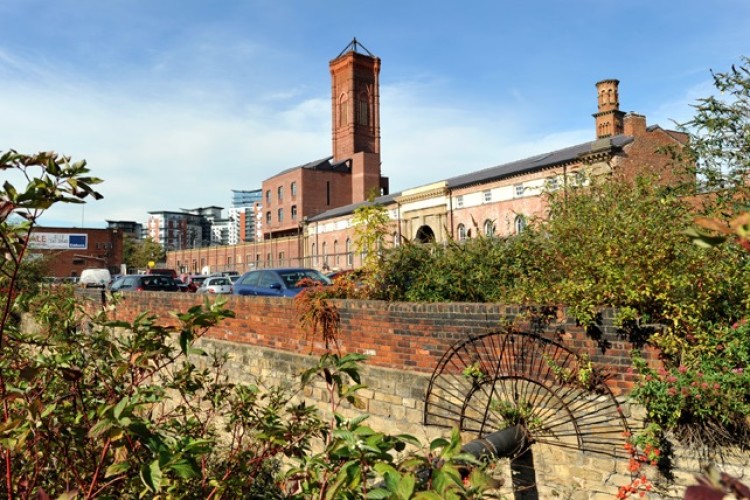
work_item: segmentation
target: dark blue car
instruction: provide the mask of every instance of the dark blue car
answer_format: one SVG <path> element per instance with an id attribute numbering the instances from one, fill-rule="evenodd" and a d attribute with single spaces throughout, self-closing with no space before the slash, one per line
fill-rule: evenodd
<path id="1" fill-rule="evenodd" d="M 263 296 L 292 297 L 297 295 L 304 288 L 298 285 L 301 280 L 307 278 L 327 285 L 332 284 L 330 280 L 317 270 L 305 268 L 284 268 L 282 269 L 270 269 L 250 271 L 244 274 L 235 282 L 233 294 L 238 295 Z"/>

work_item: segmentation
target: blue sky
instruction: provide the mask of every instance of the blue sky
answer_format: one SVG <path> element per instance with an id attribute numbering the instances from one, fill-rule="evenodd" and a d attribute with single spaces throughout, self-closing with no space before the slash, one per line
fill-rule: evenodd
<path id="1" fill-rule="evenodd" d="M 331 155 L 329 63 L 354 37 L 382 60 L 381 85 L 382 169 L 396 191 L 594 139 L 595 81 L 619 78 L 621 109 L 646 114 L 649 123 L 668 127 L 691 116 L 690 103 L 713 93 L 710 70 L 723 71 L 750 53 L 750 0 L 627 0 L 448 1 L 218 0 L 1 0 L 3 31 L 0 41 L 0 147 L 29 153 L 47 149 L 87 161 L 93 174 L 106 180 L 99 188 L 105 198 L 84 207 L 53 208 L 42 220 L 45 225 L 101 227 L 105 219 L 145 221 L 149 210 L 174 210 L 211 205 L 230 207 L 231 189 L 254 189 L 278 171 Z"/>

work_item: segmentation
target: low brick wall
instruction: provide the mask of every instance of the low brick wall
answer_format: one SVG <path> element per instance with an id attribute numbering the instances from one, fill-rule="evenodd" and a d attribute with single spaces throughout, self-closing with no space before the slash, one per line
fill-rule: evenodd
<path id="1" fill-rule="evenodd" d="M 522 330 L 532 328 L 518 307 L 489 304 L 419 304 L 336 300 L 341 316 L 341 328 L 338 347 L 342 353 L 356 352 L 369 356 L 363 371 L 363 409 L 344 408 L 343 415 L 352 417 L 364 411 L 370 414 L 369 425 L 385 432 L 413 434 L 425 443 L 448 432 L 444 429 L 423 426 L 424 399 L 431 374 L 446 351 L 458 341 L 469 336 L 495 331 L 508 321 L 514 321 Z M 202 340 L 203 347 L 230 352 L 228 368 L 234 380 L 254 383 L 260 380 L 269 385 L 296 383 L 300 373 L 314 364 L 325 350 L 321 339 L 312 339 L 299 327 L 294 300 L 228 296 L 226 305 L 236 316 L 223 322 Z M 629 483 L 628 461 L 537 444 L 534 448 L 534 461 L 541 498 L 603 499 L 613 498 L 619 486 Z M 610 374 L 608 383 L 620 400 L 625 401 L 627 389 L 633 386 L 634 376 L 629 370 L 632 345 L 613 324 L 613 315 L 606 313 L 597 329 L 587 332 L 563 314 L 559 314 L 541 329 L 542 334 L 579 353 L 586 352 L 596 365 L 606 367 Z M 192 294 L 154 293 L 127 293 L 111 312 L 115 318 L 128 321 L 144 311 L 150 311 L 167 322 L 174 322 L 168 311 L 184 311 L 206 299 Z M 676 450 L 675 481 L 661 483 L 671 494 L 659 498 L 679 498 L 686 485 L 694 482 L 693 477 L 711 457 L 700 458 L 697 450 Z M 750 476 L 750 466 L 745 455 L 727 449 L 723 469 L 741 477 Z M 326 411 L 327 394 L 320 383 L 307 388 L 303 396 Z M 97 294 L 89 305 L 97 308 L 101 302 Z M 501 465 L 497 469 L 499 475 L 507 475 L 508 468 Z M 631 425 L 637 427 L 639 419 L 631 418 Z M 654 361 L 656 353 L 648 352 Z M 630 407 L 624 406 L 630 416 Z"/>
<path id="2" fill-rule="evenodd" d="M 517 328 L 527 332 L 532 328 L 520 307 L 495 304 L 456 303 L 429 303 L 423 304 L 375 301 L 336 300 L 341 316 L 341 329 L 337 345 L 342 353 L 356 352 L 370 356 L 369 365 L 430 374 L 434 370 L 441 357 L 452 345 L 468 336 L 496 331 L 504 324 L 515 321 Z M 294 301 L 289 299 L 226 296 L 227 307 L 235 312 L 236 317 L 225 321 L 207 336 L 215 339 L 297 353 L 323 353 L 325 348 L 321 339 L 313 338 L 300 328 Z M 621 394 L 631 388 L 635 379 L 629 368 L 632 345 L 620 329 L 613 325 L 613 314 L 604 314 L 595 335 L 591 335 L 560 311 L 554 319 L 540 330 L 541 334 L 580 354 L 587 353 L 594 364 L 605 367 L 609 373 L 608 384 L 615 394 Z M 174 321 L 168 311 L 184 311 L 205 299 L 193 294 L 153 293 L 126 293 L 114 312 L 117 319 L 131 320 L 143 311 L 150 311 L 167 322 Z"/>

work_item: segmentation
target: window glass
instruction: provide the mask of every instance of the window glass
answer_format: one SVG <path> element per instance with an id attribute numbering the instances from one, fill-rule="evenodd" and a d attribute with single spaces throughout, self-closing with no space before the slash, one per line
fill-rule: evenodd
<path id="1" fill-rule="evenodd" d="M 517 215 L 514 222 L 515 230 L 516 233 L 521 233 L 526 227 L 526 218 L 522 215 Z"/>
<path id="2" fill-rule="evenodd" d="M 494 224 L 492 220 L 486 220 L 484 224 L 484 232 L 485 236 L 493 236 L 494 234 Z"/>
<path id="3" fill-rule="evenodd" d="M 252 271 L 245 276 L 241 281 L 240 284 L 243 285 L 256 286 L 258 282 L 261 272 L 259 271 Z"/>
<path id="4" fill-rule="evenodd" d="M 466 228 L 464 224 L 459 224 L 457 229 L 458 235 L 458 241 L 462 241 L 466 240 L 467 236 Z"/>
<path id="5" fill-rule="evenodd" d="M 262 274 L 258 283 L 258 286 L 264 288 L 269 288 L 271 285 L 280 283 L 275 273 L 270 271 L 264 271 Z"/>
<path id="6" fill-rule="evenodd" d="M 483 196 L 484 202 L 491 202 L 492 200 L 492 195 L 491 190 L 487 190 L 483 191 Z"/>

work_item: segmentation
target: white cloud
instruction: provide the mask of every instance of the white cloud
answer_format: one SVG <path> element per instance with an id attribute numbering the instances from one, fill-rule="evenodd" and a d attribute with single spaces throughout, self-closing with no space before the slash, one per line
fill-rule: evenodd
<path id="1" fill-rule="evenodd" d="M 0 123 L 1 149 L 13 149 L 30 153 L 42 150 L 52 150 L 72 156 L 74 160 L 86 159 L 93 174 L 106 180 L 99 188 L 105 198 L 86 207 L 88 223 L 101 222 L 106 219 L 146 220 L 148 210 L 171 210 L 207 205 L 228 206 L 232 189 L 249 189 L 260 187 L 261 181 L 279 170 L 325 156 L 330 149 L 327 100 L 313 99 L 293 103 L 282 110 L 264 105 L 250 105 L 251 113 L 244 109 L 233 109 L 233 102 L 222 102 L 222 95 L 211 96 L 211 100 L 197 101 L 194 95 L 205 93 L 199 88 L 181 89 L 181 93 L 155 97 L 124 86 L 99 86 L 71 79 L 57 87 L 58 79 L 47 78 L 32 86 L 14 79 L 0 82 L 0 108 L 4 110 L 4 119 Z M 80 207 L 59 207 L 52 210 L 44 220 L 80 222 Z"/>

